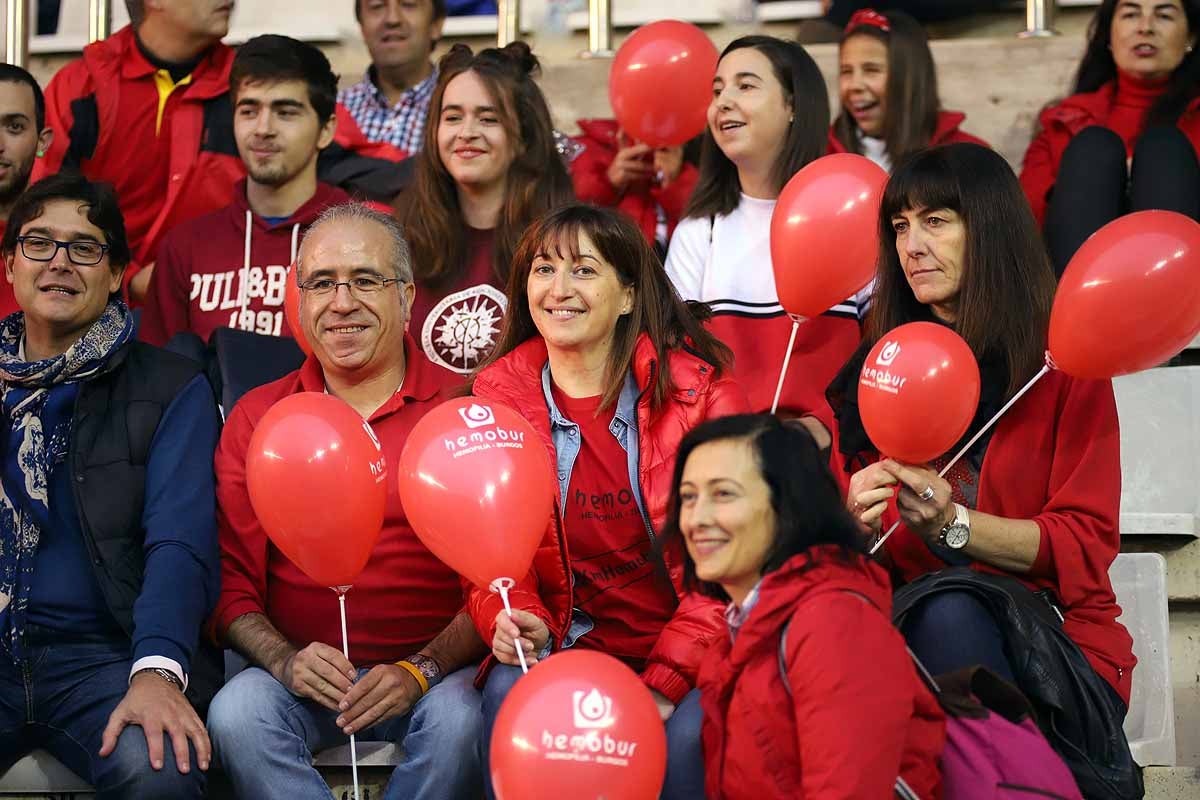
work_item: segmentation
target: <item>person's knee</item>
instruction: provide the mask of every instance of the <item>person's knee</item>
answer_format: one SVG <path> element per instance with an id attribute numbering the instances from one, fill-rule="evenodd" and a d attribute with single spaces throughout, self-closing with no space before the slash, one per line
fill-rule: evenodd
<path id="1" fill-rule="evenodd" d="M 1093 171 L 1120 168 L 1123 172 L 1126 161 L 1126 150 L 1122 138 L 1110 129 L 1100 126 L 1091 126 L 1084 129 L 1074 136 L 1063 153 L 1060 171 L 1070 169 L 1073 164 Z"/>
<path id="2" fill-rule="evenodd" d="M 148 799 L 153 798 L 199 798 L 204 796 L 206 779 L 204 772 L 198 768 L 195 748 L 189 743 L 189 771 L 185 773 L 179 771 L 170 736 L 163 735 L 163 767 L 157 770 L 152 767 L 145 735 L 141 726 L 127 726 L 120 735 L 115 750 L 108 756 L 98 760 L 94 780 L 98 798 Z"/>
<path id="3" fill-rule="evenodd" d="M 1182 164 L 1195 163 L 1196 157 L 1192 144 L 1178 128 L 1173 126 L 1154 126 L 1147 129 L 1139 138 L 1135 146 L 1133 161 L 1135 168 L 1139 167 L 1161 165 L 1178 170 Z"/>
<path id="4" fill-rule="evenodd" d="M 515 684 L 523 675 L 519 668 L 501 664 L 494 666 L 488 675 L 482 694 L 482 705 L 483 713 L 491 717 L 495 716 L 504 700 Z"/>
<path id="5" fill-rule="evenodd" d="M 209 707 L 207 718 L 207 727 L 215 748 L 229 752 L 236 752 L 240 749 L 254 746 L 255 742 L 261 741 L 261 726 L 279 723 L 279 708 L 274 699 L 282 688 L 270 674 L 261 669 L 251 668 L 242 671 L 220 689 Z"/>
<path id="6" fill-rule="evenodd" d="M 703 717 L 698 690 L 692 690 L 679 703 L 666 724 L 669 759 L 690 758 L 701 751 L 701 732 Z"/>
<path id="7" fill-rule="evenodd" d="M 971 593 L 958 591 L 948 591 L 934 594 L 921 601 L 911 618 L 912 625 L 919 628 L 924 632 L 935 632 L 939 631 L 958 632 L 975 630 L 981 623 L 993 624 L 991 616 L 986 607 Z"/>
<path id="8" fill-rule="evenodd" d="M 474 668 L 468 668 L 451 674 L 438 686 L 423 698 L 418 708 L 421 730 L 434 734 L 431 738 L 440 752 L 473 753 L 482 732 L 483 720 L 481 707 L 482 701 L 481 693 L 473 686 Z"/>

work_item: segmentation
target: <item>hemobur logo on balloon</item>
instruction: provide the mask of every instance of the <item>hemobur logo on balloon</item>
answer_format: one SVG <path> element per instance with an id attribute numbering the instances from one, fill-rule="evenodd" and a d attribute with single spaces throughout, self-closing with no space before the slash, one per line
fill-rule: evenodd
<path id="1" fill-rule="evenodd" d="M 593 688 L 572 691 L 572 716 L 575 730 L 571 732 L 554 732 L 544 728 L 541 737 L 544 758 L 548 760 L 587 762 L 625 767 L 636 752 L 639 743 L 614 736 L 609 730 L 618 722 L 612 711 L 613 703 L 612 698 Z"/>
<path id="2" fill-rule="evenodd" d="M 869 362 L 863 366 L 860 379 L 860 384 L 865 387 L 897 395 L 909 378 L 893 373 L 889 368 L 900 354 L 901 348 L 899 341 L 885 340 L 873 362 L 878 366 L 871 366 Z"/>
<path id="3" fill-rule="evenodd" d="M 498 448 L 523 448 L 525 432 L 498 424 L 492 407 L 478 403 L 473 403 L 466 407 L 457 409 L 459 415 L 469 432 L 454 436 L 448 436 L 443 439 L 445 447 L 456 459 L 472 453 Z"/>
<path id="4" fill-rule="evenodd" d="M 383 481 L 387 475 L 386 464 L 381 445 L 370 424 L 366 420 L 362 420 L 362 427 L 374 445 L 376 450 L 379 454 L 379 458 L 369 463 L 369 466 L 372 474 L 375 478 L 376 483 Z"/>

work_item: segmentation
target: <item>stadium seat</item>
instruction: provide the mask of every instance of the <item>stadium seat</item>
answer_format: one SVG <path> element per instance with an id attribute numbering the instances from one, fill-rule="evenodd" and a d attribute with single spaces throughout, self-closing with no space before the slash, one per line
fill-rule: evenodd
<path id="1" fill-rule="evenodd" d="M 1119 620 L 1133 636 L 1133 651 L 1139 661 L 1133 673 L 1130 705 L 1124 727 L 1135 761 L 1142 766 L 1174 766 L 1176 762 L 1175 716 L 1168 647 L 1168 602 L 1165 559 L 1158 553 L 1124 553 L 1117 556 L 1109 572 L 1118 603 L 1123 610 Z"/>

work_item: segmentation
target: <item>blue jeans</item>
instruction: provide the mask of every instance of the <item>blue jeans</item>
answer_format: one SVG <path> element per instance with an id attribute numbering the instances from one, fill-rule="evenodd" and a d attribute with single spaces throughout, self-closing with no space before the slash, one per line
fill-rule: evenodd
<path id="1" fill-rule="evenodd" d="M 329 789 L 312 764 L 312 752 L 348 743 L 349 739 L 335 724 L 337 714 L 312 701 L 296 697 L 265 670 L 252 666 L 239 673 L 221 689 L 211 705 L 207 721 L 216 761 L 230 778 L 237 796 L 256 800 L 328 797 Z M 409 714 L 391 719 L 355 734 L 358 741 L 387 741 L 402 744 L 406 755 L 394 771 L 384 793 L 384 800 L 476 800 L 481 779 L 476 747 L 481 733 L 480 696 L 473 684 L 476 666 L 453 672 L 416 703 Z"/>
<path id="2" fill-rule="evenodd" d="M 976 665 L 984 666 L 1010 683 L 1014 682 L 1013 671 L 1004 647 L 1003 636 L 990 610 L 974 594 L 964 591 L 944 591 L 932 594 L 914 607 L 905 619 L 901 630 L 909 646 L 931 674 L 937 675 Z"/>
<path id="3" fill-rule="evenodd" d="M 704 797 L 704 763 L 701 739 L 702 714 L 699 690 L 694 690 L 685 696 L 665 725 L 667 737 L 667 764 L 665 781 L 659 800 L 699 800 Z M 522 674 L 519 667 L 497 664 L 490 673 L 483 691 L 483 734 L 481 738 L 481 757 L 488 800 L 495 800 L 490 778 L 489 757 L 491 733 L 502 702 Z"/>
<path id="4" fill-rule="evenodd" d="M 205 775 L 198 769 L 195 751 L 189 747 L 191 770 L 188 774 L 178 773 L 170 737 L 164 736 L 164 767 L 156 771 L 151 767 L 145 735 L 141 726 L 127 725 L 119 736 L 116 750 L 105 758 L 99 756 L 103 732 L 111 714 L 127 693 L 132 659 L 128 641 L 26 645 L 26 659 L 19 663 L 0 653 L 0 769 L 4 769 L 35 748 L 43 748 L 96 788 L 96 797 L 105 800 L 152 798 L 202 798 L 205 790 Z"/>

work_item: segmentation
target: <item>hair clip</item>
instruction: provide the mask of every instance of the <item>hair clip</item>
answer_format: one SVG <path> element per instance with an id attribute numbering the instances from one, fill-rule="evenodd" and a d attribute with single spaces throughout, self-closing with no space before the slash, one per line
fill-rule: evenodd
<path id="1" fill-rule="evenodd" d="M 850 18 L 845 30 L 845 33 L 862 26 L 869 26 L 877 28 L 885 32 L 890 32 L 891 28 L 890 22 L 884 15 L 873 9 L 862 9 L 855 12 Z"/>

